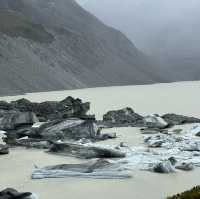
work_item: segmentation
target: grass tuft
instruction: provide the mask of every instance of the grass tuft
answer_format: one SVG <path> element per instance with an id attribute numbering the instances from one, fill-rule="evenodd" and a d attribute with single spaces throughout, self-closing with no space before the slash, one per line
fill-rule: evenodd
<path id="1" fill-rule="evenodd" d="M 186 191 L 180 194 L 174 195 L 176 196 L 169 197 L 166 199 L 200 199 L 200 186 L 196 186 L 198 187 L 195 187 L 192 189 L 188 191 Z"/>

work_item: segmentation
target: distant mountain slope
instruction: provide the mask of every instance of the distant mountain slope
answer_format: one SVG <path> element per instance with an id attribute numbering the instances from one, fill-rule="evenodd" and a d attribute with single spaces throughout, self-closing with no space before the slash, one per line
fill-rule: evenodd
<path id="1" fill-rule="evenodd" d="M 125 33 L 134 43 L 137 47 L 146 53 L 150 54 L 160 61 L 160 66 L 162 66 L 162 70 L 165 70 L 164 74 L 168 74 L 168 78 L 172 81 L 193 80 L 200 80 L 200 60 L 199 56 L 200 48 L 200 16 L 199 12 L 200 2 L 199 0 L 151 0 L 124 0 L 126 1 L 118 0 L 78 0 L 76 1 L 81 2 L 84 7 L 100 19 L 105 23 L 114 27 Z"/>
<path id="2" fill-rule="evenodd" d="M 0 86 L 0 95 L 15 94 L 25 92 L 29 92 L 79 88 L 88 87 L 118 85 L 131 84 L 144 84 L 165 81 L 162 73 L 158 72 L 150 59 L 142 53 L 120 32 L 103 24 L 96 18 L 87 12 L 72 0 L 0 0 Z"/>

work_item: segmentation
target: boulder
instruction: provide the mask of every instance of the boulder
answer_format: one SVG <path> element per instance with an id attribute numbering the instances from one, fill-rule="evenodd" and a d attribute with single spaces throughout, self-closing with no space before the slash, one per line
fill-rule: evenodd
<path id="1" fill-rule="evenodd" d="M 85 145 L 73 143 L 54 143 L 51 147 L 49 151 L 49 152 L 53 153 L 60 154 L 68 156 L 75 156 L 75 157 L 88 159 L 93 158 L 122 158 L 126 156 L 126 154 L 118 150 L 92 145 Z"/>
<path id="2" fill-rule="evenodd" d="M 5 130 L 5 131 L 9 130 L 13 130 L 21 126 L 30 125 L 30 126 L 37 122 L 38 122 L 38 118 L 36 116 L 33 112 L 25 112 L 13 111 L 9 111 L 0 116 L 0 130 Z"/>
<path id="3" fill-rule="evenodd" d="M 80 164 L 65 164 L 52 166 L 48 166 L 43 168 L 37 168 L 33 171 L 32 175 L 32 179 L 54 178 L 77 177 L 87 178 L 114 179 L 119 179 L 128 178 L 132 177 L 130 173 L 125 171 L 125 169 L 122 169 L 122 165 L 119 163 L 112 163 L 107 160 L 101 159 L 97 159 L 99 160 L 95 160 Z"/>
<path id="4" fill-rule="evenodd" d="M 111 139 L 116 138 L 116 133 L 106 133 L 102 134 L 99 130 L 97 125 L 93 121 L 89 120 L 83 120 L 76 118 L 71 118 L 73 119 L 68 119 L 56 120 L 48 122 L 38 122 L 31 126 L 33 127 L 22 126 L 14 130 L 10 130 L 6 132 L 6 138 L 3 139 L 7 144 L 17 146 L 21 146 L 41 148 L 47 148 L 50 141 L 73 141 L 71 142 L 83 140 L 92 141 L 97 141 Z"/>
<path id="5" fill-rule="evenodd" d="M 171 162 L 171 163 L 174 167 L 175 166 L 177 162 L 176 158 L 175 157 L 171 157 L 167 159 Z"/>
<path id="6" fill-rule="evenodd" d="M 194 165 L 191 163 L 186 163 L 184 162 L 180 164 L 175 167 L 175 168 L 180 170 L 189 171 L 194 170 Z"/>
<path id="7" fill-rule="evenodd" d="M 73 117 L 71 116 L 76 117 L 81 117 L 79 118 L 86 116 L 86 114 L 89 110 L 90 108 L 90 104 L 89 102 L 83 103 L 81 99 L 77 98 L 78 99 L 75 99 L 71 97 L 68 97 L 58 103 L 61 104 L 63 106 L 67 107 L 71 107 L 71 111 L 69 115 L 63 115 L 66 117 L 64 118 Z"/>
<path id="8" fill-rule="evenodd" d="M 138 124 L 142 122 L 143 117 L 140 115 L 134 112 L 132 108 L 127 107 L 127 108 L 107 112 L 103 117 L 103 122 L 111 126 L 133 126 Z"/>
<path id="9" fill-rule="evenodd" d="M 45 123 L 43 123 L 37 127 L 33 127 L 29 136 L 37 138 L 37 137 L 46 140 L 56 141 L 59 140 L 79 140 L 84 138 L 93 140 L 97 139 L 97 134 L 98 128 L 93 121 L 87 120 L 83 120 L 75 118 L 71 119 L 59 120 L 57 120 Z"/>
<path id="10" fill-rule="evenodd" d="M 162 129 L 168 127 L 168 123 L 162 118 L 158 115 L 154 114 L 153 115 L 149 115 L 145 117 L 144 118 L 144 123 L 146 127 L 151 128 L 158 128 Z"/>
<path id="11" fill-rule="evenodd" d="M 0 101 L 0 110 L 4 110 L 9 111 L 7 110 L 12 110 L 13 108 L 12 104 L 9 103 L 5 101 Z"/>
<path id="12" fill-rule="evenodd" d="M 191 117 L 184 116 L 175 114 L 166 114 L 161 117 L 165 120 L 165 121 L 171 125 L 178 125 L 192 123 L 200 123 L 200 119 L 199 118 Z"/>
<path id="13" fill-rule="evenodd" d="M 34 107 L 35 107 L 37 103 L 33 103 L 30 101 L 24 98 L 14 101 L 13 100 L 10 104 L 13 109 L 23 112 L 34 112 Z"/>
<path id="14" fill-rule="evenodd" d="M 169 160 L 167 161 L 161 162 L 157 164 L 153 167 L 153 171 L 157 173 L 171 173 L 175 171 L 170 161 Z"/>
<path id="15" fill-rule="evenodd" d="M 12 188 L 7 188 L 0 192 L 0 199 L 37 199 L 36 195 L 33 194 L 29 192 L 19 192 L 16 190 Z"/>
<path id="16" fill-rule="evenodd" d="M 4 145 L 0 144 L 0 155 L 2 155 L 9 154 L 9 147 L 6 145 Z"/>
<path id="17" fill-rule="evenodd" d="M 40 103 L 35 103 L 30 101 L 26 99 L 20 99 L 16 101 L 12 101 L 11 103 L 3 102 L 0 103 L 0 109 L 3 110 L 9 110 L 7 109 L 17 110 L 21 112 L 34 112 L 40 120 L 41 121 L 45 121 L 59 119 L 74 117 L 79 117 L 77 118 L 85 117 L 90 107 L 90 103 L 88 102 L 84 103 L 79 99 L 75 99 L 71 97 L 68 97 L 63 100 L 58 102 L 56 101 L 48 101 Z M 94 119 L 94 117 L 90 117 L 90 119 Z"/>

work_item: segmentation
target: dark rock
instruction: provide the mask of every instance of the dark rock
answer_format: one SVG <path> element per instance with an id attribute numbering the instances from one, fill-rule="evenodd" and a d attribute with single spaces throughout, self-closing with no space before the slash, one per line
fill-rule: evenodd
<path id="1" fill-rule="evenodd" d="M 59 140 L 79 140 L 83 138 L 88 139 L 98 139 L 97 132 L 98 128 L 93 121 L 77 119 L 73 118 L 75 119 L 56 120 L 51 122 L 48 122 L 43 124 L 38 128 L 32 128 L 31 137 L 36 137 L 41 138 L 46 140 L 50 140 L 54 141 Z"/>
<path id="2" fill-rule="evenodd" d="M 48 101 L 40 103 L 35 103 L 30 101 L 26 99 L 21 99 L 14 101 L 10 103 L 4 101 L 0 101 L 0 110 L 8 111 L 9 110 L 14 110 L 22 112 L 34 112 L 40 120 L 41 121 L 45 121 L 50 120 L 67 118 L 74 117 L 82 118 L 86 119 L 95 120 L 94 116 L 87 116 L 86 114 L 88 111 L 90 107 L 90 103 L 89 102 L 83 103 L 81 99 L 75 99 L 71 97 L 68 97 L 63 100 L 59 102 L 55 101 Z"/>
<path id="3" fill-rule="evenodd" d="M 32 179 L 55 178 L 75 177 L 94 178 L 109 178 L 114 179 L 130 178 L 131 174 L 124 171 L 121 167 L 121 163 L 112 163 L 107 160 L 103 159 L 99 159 L 97 160 L 93 160 L 85 163 L 79 164 L 65 164 L 52 166 L 48 166 L 40 169 L 41 168 L 36 168 L 32 174 Z"/>
<path id="4" fill-rule="evenodd" d="M 5 101 L 0 101 L 0 110 L 12 110 L 13 109 L 12 104 L 9 103 Z"/>
<path id="5" fill-rule="evenodd" d="M 196 133 L 196 136 L 199 137 L 200 137 L 200 132 Z"/>
<path id="6" fill-rule="evenodd" d="M 49 152 L 51 152 L 69 156 L 74 156 L 76 157 L 89 159 L 90 158 L 121 158 L 125 157 L 125 153 L 124 153 L 120 151 L 108 148 L 99 147 L 95 146 L 87 146 L 79 144 L 69 143 L 54 143 L 50 149 Z"/>
<path id="7" fill-rule="evenodd" d="M 36 103 L 33 103 L 28 100 L 24 98 L 20 99 L 15 101 L 13 101 L 10 103 L 13 108 L 14 109 L 18 110 L 22 112 L 29 112 L 33 111 L 34 107 Z"/>
<path id="8" fill-rule="evenodd" d="M 6 143 L 6 144 L 12 146 L 10 145 L 15 145 L 16 143 L 16 138 L 17 140 L 16 136 L 18 135 L 14 134 L 7 134 L 7 136 L 1 139 Z"/>
<path id="9" fill-rule="evenodd" d="M 173 166 L 177 163 L 177 159 L 176 161 L 175 157 L 171 157 L 167 159 L 171 162 L 171 163 Z"/>
<path id="10" fill-rule="evenodd" d="M 200 123 L 200 119 L 199 118 L 191 117 L 184 116 L 175 114 L 166 114 L 161 117 L 165 120 L 165 121 L 171 125 L 178 125 L 190 123 Z"/>
<path id="11" fill-rule="evenodd" d="M 97 141 L 117 138 L 115 133 L 107 133 L 103 134 L 98 130 L 98 126 L 91 120 L 83 120 L 76 118 L 72 119 L 68 119 L 56 120 L 48 122 L 41 122 L 35 123 L 32 127 L 28 127 L 24 126 L 15 130 L 10 130 L 6 132 L 6 137 L 2 139 L 9 145 L 30 147 L 43 148 L 47 148 L 50 141 L 59 141 L 57 140 L 66 141 L 73 141 L 71 142 L 83 140 L 92 141 Z"/>
<path id="12" fill-rule="evenodd" d="M 174 169 L 170 161 L 165 161 L 157 164 L 153 167 L 153 171 L 157 173 L 169 173 L 174 172 Z"/>
<path id="13" fill-rule="evenodd" d="M 13 130 L 7 130 L 6 134 L 5 132 L 6 137 L 3 138 L 3 141 L 9 145 L 17 145 L 16 141 L 18 140 L 16 139 L 20 139 L 25 137 L 29 137 L 30 134 L 31 136 L 31 125 L 25 126 L 27 125 L 23 126 L 17 128 Z"/>
<path id="14" fill-rule="evenodd" d="M 38 146 L 45 144 L 42 142 L 50 140 L 53 141 L 69 139 L 78 140 L 83 138 L 88 139 L 97 139 L 97 131 L 98 129 L 95 125 L 95 116 L 91 115 L 87 115 L 87 111 L 89 110 L 90 106 L 89 102 L 84 103 L 79 99 L 75 99 L 71 97 L 68 97 L 63 100 L 58 102 L 56 101 L 48 101 L 40 103 L 35 103 L 30 101 L 26 99 L 20 99 L 16 101 L 13 101 L 10 103 L 2 101 L 0 103 L 0 130 L 5 130 L 7 137 L 3 139 L 7 144 L 12 145 L 20 145 L 17 141 L 21 138 L 28 136 L 29 144 L 24 144 L 30 146 L 34 145 Z M 111 136 L 109 135 L 102 135 L 100 133 L 98 139 L 106 139 L 106 136 L 109 138 Z M 44 123 L 40 123 L 39 127 L 32 127 L 33 124 L 38 124 L 39 121 Z M 76 119 L 67 119 L 69 118 L 78 118 Z M 32 142 L 34 138 L 35 142 Z"/>
<path id="15" fill-rule="evenodd" d="M 89 102 L 83 103 L 82 104 L 82 100 L 78 98 L 76 99 L 73 98 L 69 96 L 70 97 L 68 97 L 61 101 L 60 101 L 59 105 L 60 104 L 63 106 L 67 107 L 71 107 L 71 113 L 69 110 L 69 114 L 67 113 L 66 112 L 65 118 L 72 117 L 84 117 L 89 110 L 90 108 L 90 104 Z"/>
<path id="16" fill-rule="evenodd" d="M 23 126 L 19 127 L 16 129 L 12 131 L 13 130 L 9 131 L 8 130 L 7 136 L 10 132 L 12 134 L 16 134 L 16 138 L 21 138 L 27 136 L 29 136 L 31 133 L 31 126 L 29 125 L 27 126 Z"/>
<path id="17" fill-rule="evenodd" d="M 2 155 L 9 154 L 9 147 L 6 145 L 4 145 L 0 144 L 0 155 Z"/>
<path id="18" fill-rule="evenodd" d="M 83 120 L 85 120 L 96 121 L 95 115 L 85 115 L 78 117 Z"/>
<path id="19" fill-rule="evenodd" d="M 136 125 L 142 121 L 143 117 L 140 115 L 134 112 L 131 108 L 127 107 L 127 108 L 107 112 L 103 117 L 103 122 L 111 126 L 126 126 L 130 125 L 132 126 Z"/>
<path id="20" fill-rule="evenodd" d="M 36 116 L 33 112 L 27 112 L 11 111 L 7 111 L 9 112 L 5 112 L 2 116 L 1 114 L 0 121 L 0 130 L 5 130 L 5 131 L 9 130 L 13 130 L 21 126 L 26 125 L 31 125 L 37 122 L 38 122 L 38 118 Z"/>
<path id="21" fill-rule="evenodd" d="M 181 164 L 176 166 L 175 168 L 180 170 L 189 171 L 194 170 L 194 165 L 191 163 L 186 163 L 185 162 L 181 163 Z"/>
<path id="22" fill-rule="evenodd" d="M 8 188 L 0 192 L 0 199 L 31 199 L 32 193 L 28 192 L 21 193 L 16 190 L 11 188 Z"/>
<path id="23" fill-rule="evenodd" d="M 63 100 L 59 102 L 55 101 L 48 101 L 40 103 L 33 103 L 26 99 L 22 99 L 15 101 L 11 102 L 11 104 L 13 108 L 22 112 L 34 112 L 40 120 L 41 121 L 60 119 L 74 117 L 82 118 L 80 117 L 86 117 L 86 113 L 87 113 L 90 107 L 90 103 L 88 102 L 84 103 L 79 99 L 75 99 L 71 97 L 68 97 Z"/>

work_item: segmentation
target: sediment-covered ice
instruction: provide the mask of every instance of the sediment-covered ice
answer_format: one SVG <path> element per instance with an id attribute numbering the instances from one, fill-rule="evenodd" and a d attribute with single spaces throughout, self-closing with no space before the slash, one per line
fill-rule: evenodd
<path id="1" fill-rule="evenodd" d="M 173 157 L 176 161 L 178 165 L 171 165 L 179 169 L 184 165 L 191 168 L 197 166 L 195 167 L 200 167 L 200 137 L 196 136 L 198 129 L 200 129 L 200 125 L 193 125 L 190 129 L 186 131 L 182 130 L 180 134 L 170 130 L 167 134 L 158 133 L 156 134 L 144 136 L 144 144 L 139 146 L 129 147 L 121 147 L 120 150 L 126 153 L 126 157 L 116 161 L 119 162 L 124 162 L 123 167 L 127 169 L 134 170 L 133 169 L 148 170 L 152 171 L 154 166 L 160 163 L 166 162 Z M 110 146 L 111 148 L 115 146 Z"/>
<path id="2" fill-rule="evenodd" d="M 138 146 L 131 147 L 122 145 L 117 146 L 111 145 L 103 145 L 104 148 L 109 149 L 113 149 L 118 150 L 126 154 L 126 157 L 115 160 L 111 159 L 105 161 L 102 159 L 92 161 L 85 164 L 73 165 L 65 165 L 63 170 L 63 165 L 49 166 L 42 168 L 35 168 L 31 177 L 35 179 L 48 178 L 78 177 L 89 178 L 109 178 L 113 179 L 120 178 L 126 178 L 131 177 L 130 171 L 135 169 L 144 170 L 161 173 L 169 173 L 174 172 L 178 170 L 188 171 L 192 170 L 196 167 L 200 167 L 200 138 L 194 134 L 194 127 L 193 127 L 187 131 L 182 131 L 182 133 L 175 133 L 171 131 L 167 133 L 162 134 L 162 133 L 153 134 L 153 135 L 144 136 L 144 143 Z M 91 143 L 87 143 L 82 146 L 89 146 L 102 147 L 102 144 Z M 93 168 L 86 171 L 85 168 Z"/>
<path id="3" fill-rule="evenodd" d="M 84 178 L 88 178 L 109 179 L 120 179 L 129 178 L 132 176 L 130 172 L 126 170 L 128 169 L 123 168 L 123 163 L 119 163 L 102 159 L 94 159 L 96 160 L 89 161 L 85 163 L 75 164 L 64 164 L 58 165 L 48 166 L 41 168 L 35 168 L 32 174 L 32 179 L 54 178 L 78 177 Z"/>
<path id="4" fill-rule="evenodd" d="M 178 134 L 170 132 L 170 130 L 168 134 L 164 134 L 160 133 L 148 136 L 144 136 L 144 145 L 140 146 L 131 147 L 128 149 L 124 148 L 120 150 L 126 151 L 127 155 L 125 159 L 117 160 L 119 161 L 128 162 L 124 166 L 129 169 L 151 170 L 155 165 L 168 160 L 173 157 L 176 161 L 178 166 L 174 165 L 177 169 L 183 168 L 179 165 L 185 166 L 185 170 L 187 169 L 186 166 L 189 168 L 195 167 L 200 167 L 200 138 L 196 136 L 196 129 L 200 127 L 200 126 L 194 125 L 192 128 L 185 132 Z"/>

